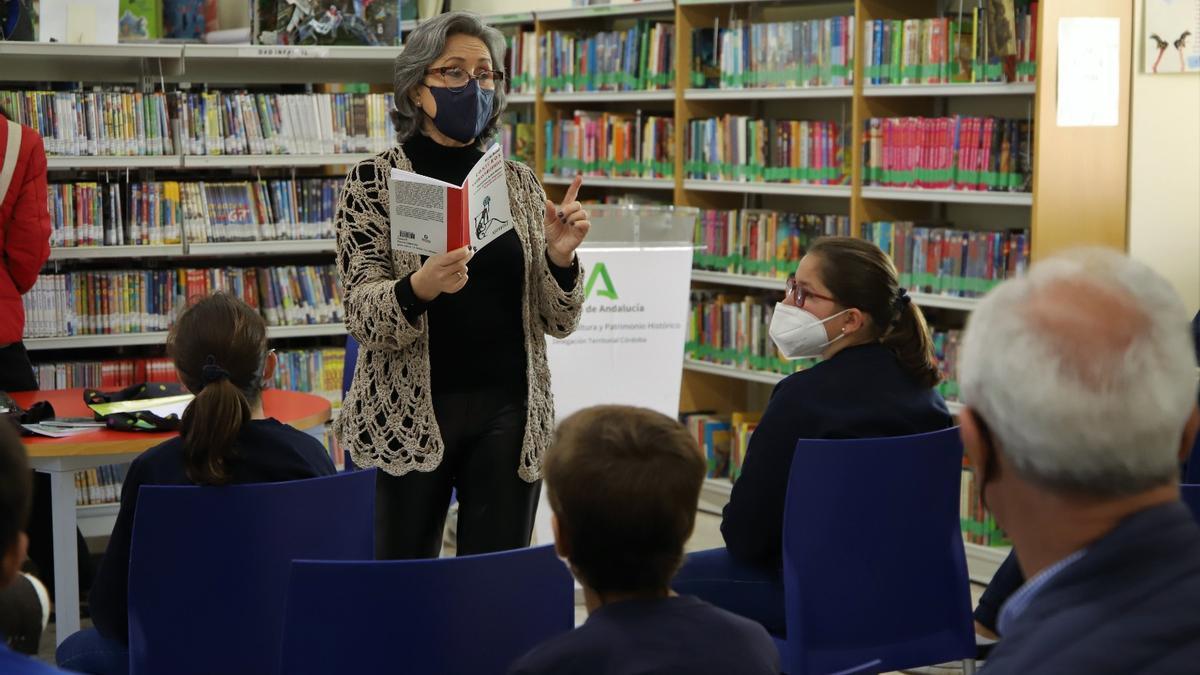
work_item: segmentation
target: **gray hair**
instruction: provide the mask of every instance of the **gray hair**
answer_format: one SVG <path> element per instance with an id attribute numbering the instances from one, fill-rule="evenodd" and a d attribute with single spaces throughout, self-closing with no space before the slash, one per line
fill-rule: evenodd
<path id="1" fill-rule="evenodd" d="M 495 69 L 503 69 L 506 49 L 505 39 L 502 33 L 484 23 L 479 15 L 471 12 L 452 11 L 422 22 L 406 37 L 403 49 L 396 59 L 394 69 L 394 109 L 392 116 L 398 142 L 402 143 L 417 133 L 426 118 L 425 113 L 414 105 L 407 94 L 411 89 L 423 83 L 428 67 L 444 53 L 448 36 L 461 34 L 480 38 L 488 48 Z M 500 81 L 496 87 L 493 102 L 493 111 L 487 125 L 476 141 L 480 146 L 496 132 L 500 116 L 506 106 L 505 83 Z"/>
<path id="2" fill-rule="evenodd" d="M 1174 289 L 1151 268 L 1113 250 L 1082 249 L 1036 263 L 1027 276 L 1006 282 L 985 297 L 970 318 L 962 345 L 960 373 L 964 402 L 986 422 L 1001 450 L 1022 477 L 1052 491 L 1106 498 L 1135 494 L 1178 479 L 1178 458 L 1184 427 L 1196 400 L 1196 358 L 1190 341 L 1187 311 Z"/>

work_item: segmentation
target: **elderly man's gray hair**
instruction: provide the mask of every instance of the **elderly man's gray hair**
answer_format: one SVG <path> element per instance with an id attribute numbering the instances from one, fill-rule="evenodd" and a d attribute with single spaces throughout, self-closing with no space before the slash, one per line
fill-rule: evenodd
<path id="1" fill-rule="evenodd" d="M 1004 454 L 1024 478 L 1053 490 L 1105 498 L 1133 494 L 1178 480 L 1178 458 L 1184 427 L 1196 402 L 1196 359 L 1190 339 L 1186 309 L 1171 285 L 1151 268 L 1114 250 L 1082 249 L 1038 262 L 1025 277 L 1005 282 L 983 300 L 969 319 L 960 357 L 960 378 L 965 403 L 986 422 Z"/>
<path id="2" fill-rule="evenodd" d="M 406 38 L 402 52 L 396 57 L 394 71 L 394 99 L 395 109 L 392 114 L 398 142 L 402 143 L 412 137 L 420 128 L 426 116 L 409 98 L 409 92 L 424 81 L 427 69 L 445 50 L 447 38 L 453 35 L 462 34 L 480 38 L 488 48 L 494 69 L 503 71 L 506 46 L 504 36 L 497 30 L 485 24 L 478 14 L 455 10 L 420 23 Z M 477 140 L 480 146 L 496 132 L 499 117 L 505 107 L 505 82 L 496 82 L 492 115 Z"/>

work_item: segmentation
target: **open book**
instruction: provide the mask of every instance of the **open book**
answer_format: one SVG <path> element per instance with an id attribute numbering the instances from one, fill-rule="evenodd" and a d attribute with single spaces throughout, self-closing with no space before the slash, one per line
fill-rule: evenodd
<path id="1" fill-rule="evenodd" d="M 479 249 L 513 227 L 502 148 L 499 144 L 493 144 L 468 174 L 461 187 L 407 171 L 392 169 L 389 181 L 392 248 L 427 255 L 443 253 L 469 245 Z"/>

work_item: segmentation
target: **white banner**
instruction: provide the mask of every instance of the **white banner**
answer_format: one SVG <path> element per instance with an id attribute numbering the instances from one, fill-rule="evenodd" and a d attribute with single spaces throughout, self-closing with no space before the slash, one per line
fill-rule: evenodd
<path id="1" fill-rule="evenodd" d="M 557 420 L 561 420 L 578 410 L 598 404 L 622 404 L 649 408 L 675 418 L 678 413 L 689 294 L 692 248 L 680 246 L 667 248 L 619 249 L 579 249 L 578 254 L 585 271 L 586 298 L 580 324 L 574 334 L 565 340 L 548 339 L 548 353 Z"/>

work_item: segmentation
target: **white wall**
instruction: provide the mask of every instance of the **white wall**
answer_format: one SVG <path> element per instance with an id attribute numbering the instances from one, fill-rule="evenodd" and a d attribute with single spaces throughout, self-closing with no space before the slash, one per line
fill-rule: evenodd
<path id="1" fill-rule="evenodd" d="M 1131 115 L 1129 248 L 1131 255 L 1151 265 L 1175 284 L 1191 313 L 1200 308 L 1200 74 L 1145 75 L 1141 61 L 1142 5 L 1139 1 L 1135 17 L 1135 56 Z"/>

